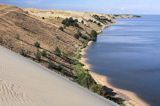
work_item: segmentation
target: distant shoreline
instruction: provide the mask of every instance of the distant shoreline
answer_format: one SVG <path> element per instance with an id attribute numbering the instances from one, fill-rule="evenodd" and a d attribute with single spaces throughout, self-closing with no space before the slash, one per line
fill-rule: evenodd
<path id="1" fill-rule="evenodd" d="M 96 73 L 92 70 L 92 68 L 91 63 L 90 65 L 87 61 L 87 57 L 85 57 L 86 53 L 86 49 L 87 50 L 89 46 L 91 46 L 93 42 L 92 41 L 88 42 L 88 43 L 87 47 L 82 49 L 80 55 L 81 53 L 81 57 L 80 62 L 85 65 L 84 66 L 83 68 L 87 70 L 91 70 L 89 72 L 90 74 L 97 83 L 108 87 L 110 88 L 117 93 L 117 96 L 125 100 L 124 104 L 127 106 L 148 106 L 150 105 L 146 103 L 134 93 L 130 91 L 125 90 L 117 88 L 113 86 L 112 85 L 109 81 L 109 78 L 108 80 L 107 76 L 100 75 Z M 110 26 L 112 25 L 110 25 L 108 26 L 108 25 L 104 27 L 103 26 L 102 31 L 99 31 L 99 33 L 102 32 L 104 29 Z"/>

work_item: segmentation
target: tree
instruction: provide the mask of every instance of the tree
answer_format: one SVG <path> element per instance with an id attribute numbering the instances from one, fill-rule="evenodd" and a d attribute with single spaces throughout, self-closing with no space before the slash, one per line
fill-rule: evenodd
<path id="1" fill-rule="evenodd" d="M 39 42 L 35 42 L 34 45 L 35 47 L 40 48 L 40 43 Z"/>
<path id="2" fill-rule="evenodd" d="M 77 19 L 73 19 L 72 17 L 68 18 L 67 18 L 62 21 L 62 24 L 66 26 L 72 26 L 79 27 L 78 22 L 78 20 Z"/>
<path id="3" fill-rule="evenodd" d="M 74 35 L 75 38 L 78 39 L 82 36 L 82 33 L 78 30 Z"/>
<path id="4" fill-rule="evenodd" d="M 57 46 L 54 52 L 54 54 L 60 57 L 62 54 L 61 55 L 61 51 Z"/>
<path id="5" fill-rule="evenodd" d="M 92 41 L 96 41 L 97 39 L 97 37 L 98 33 L 94 30 L 92 30 L 90 36 L 91 34 L 91 39 Z"/>

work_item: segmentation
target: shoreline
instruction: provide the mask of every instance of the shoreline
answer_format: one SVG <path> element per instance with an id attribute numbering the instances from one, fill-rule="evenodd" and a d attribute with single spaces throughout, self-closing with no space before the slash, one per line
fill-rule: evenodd
<path id="1" fill-rule="evenodd" d="M 109 77 L 108 79 L 107 76 L 101 75 L 98 74 L 93 71 L 92 68 L 91 63 L 90 65 L 87 61 L 87 58 L 85 57 L 86 53 L 86 51 L 88 48 L 93 42 L 94 41 L 89 41 L 87 47 L 82 49 L 81 50 L 81 57 L 79 61 L 83 64 L 84 64 L 83 68 L 87 70 L 91 70 L 89 72 L 90 74 L 97 83 L 108 87 L 112 89 L 113 89 L 114 92 L 116 92 L 117 96 L 125 100 L 124 104 L 127 106 L 148 106 L 150 105 L 145 102 L 134 93 L 130 91 L 114 87 L 109 81 Z M 101 32 L 104 31 L 102 30 L 106 28 L 110 26 L 112 25 L 110 25 L 105 27 L 103 27 Z"/>

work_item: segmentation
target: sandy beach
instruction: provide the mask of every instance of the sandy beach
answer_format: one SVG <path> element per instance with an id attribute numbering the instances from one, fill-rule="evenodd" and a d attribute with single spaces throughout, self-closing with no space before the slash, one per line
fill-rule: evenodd
<path id="1" fill-rule="evenodd" d="M 73 82 L 72 82 L 66 78 L 63 77 L 54 72 L 52 72 L 46 68 L 34 62 L 15 53 L 1 46 L 0 47 L 0 99 L 0 105 L 3 106 L 116 106 L 118 105 L 97 95 L 84 88 Z"/>
<path id="2" fill-rule="evenodd" d="M 117 94 L 117 96 L 122 98 L 126 100 L 125 103 L 126 106 L 150 106 L 146 103 L 134 93 L 129 91 L 117 88 L 113 86 L 109 83 L 109 80 L 106 76 L 100 75 L 92 71 L 90 71 L 90 73 L 95 80 L 98 84 L 104 85 L 114 90 Z M 89 70 L 93 70 L 92 69 L 91 63 L 90 65 L 87 61 L 87 58 L 85 57 L 86 51 L 88 48 L 92 43 L 93 42 L 89 42 L 87 47 L 83 49 L 82 48 L 81 55 L 82 56 L 80 61 L 83 65 L 84 63 L 84 68 Z"/>

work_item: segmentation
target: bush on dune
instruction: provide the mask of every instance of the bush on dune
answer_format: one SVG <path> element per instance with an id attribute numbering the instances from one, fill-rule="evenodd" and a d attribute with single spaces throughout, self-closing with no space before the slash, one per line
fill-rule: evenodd
<path id="1" fill-rule="evenodd" d="M 98 40 L 97 39 L 97 37 L 98 33 L 94 30 L 92 30 L 90 36 L 91 36 L 91 40 L 94 41 Z"/>
<path id="2" fill-rule="evenodd" d="M 40 48 L 40 43 L 39 42 L 35 42 L 34 45 L 35 47 Z"/>
<path id="3" fill-rule="evenodd" d="M 54 54 L 60 57 L 62 55 L 61 51 L 57 46 L 54 52 Z"/>
<path id="4" fill-rule="evenodd" d="M 42 55 L 40 50 L 38 49 L 37 48 L 37 52 L 34 54 L 36 59 L 39 61 L 41 61 L 41 59 Z"/>
<path id="5" fill-rule="evenodd" d="M 68 18 L 67 18 L 62 21 L 62 24 L 68 27 L 68 26 L 72 26 L 79 27 L 78 22 L 78 20 L 77 19 L 73 19 L 72 17 Z"/>

